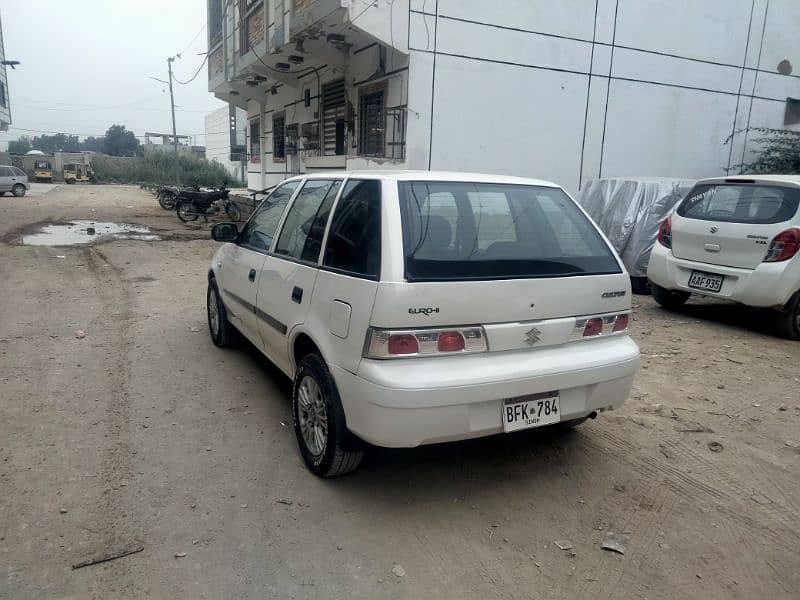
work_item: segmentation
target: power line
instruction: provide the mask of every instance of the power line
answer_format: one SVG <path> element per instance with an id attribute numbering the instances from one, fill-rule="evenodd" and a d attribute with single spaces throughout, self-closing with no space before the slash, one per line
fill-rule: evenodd
<path id="1" fill-rule="evenodd" d="M 173 74 L 173 80 L 177 83 L 183 85 L 187 85 L 194 81 L 199 74 L 203 67 L 206 63 L 208 59 L 208 54 L 206 54 L 203 60 L 195 73 L 192 78 L 185 82 L 179 80 Z"/>
<path id="2" fill-rule="evenodd" d="M 198 31 L 192 39 L 181 51 L 181 53 L 185 52 L 195 41 L 206 27 L 208 23 L 204 22 L 200 29 Z"/>

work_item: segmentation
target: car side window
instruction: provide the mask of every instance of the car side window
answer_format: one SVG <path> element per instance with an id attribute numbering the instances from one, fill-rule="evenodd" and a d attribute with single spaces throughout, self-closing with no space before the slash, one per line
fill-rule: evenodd
<path id="1" fill-rule="evenodd" d="M 26 174 L 23 170 L 16 167 L 12 167 L 12 169 L 13 173 L 17 176 L 26 176 Z"/>
<path id="2" fill-rule="evenodd" d="M 313 262 L 318 260 L 322 239 L 332 204 L 338 191 L 341 181 L 337 180 L 320 180 L 312 179 L 307 182 L 298 194 L 288 212 L 275 249 L 275 254 Z"/>
<path id="3" fill-rule="evenodd" d="M 5 167 L 0 167 L 0 177 L 13 177 L 14 175 L 13 171 L 11 167 L 7 167 L 3 166 Z"/>
<path id="4" fill-rule="evenodd" d="M 269 197 L 265 199 L 244 227 L 238 238 L 238 243 L 243 246 L 261 252 L 267 252 L 271 244 L 282 215 L 287 204 L 300 182 L 296 181 L 291 181 L 275 189 Z"/>
<path id="5" fill-rule="evenodd" d="M 323 265 L 349 274 L 371 278 L 379 278 L 381 258 L 381 182 L 377 180 L 349 180 L 345 187 L 332 219 L 324 258 Z"/>

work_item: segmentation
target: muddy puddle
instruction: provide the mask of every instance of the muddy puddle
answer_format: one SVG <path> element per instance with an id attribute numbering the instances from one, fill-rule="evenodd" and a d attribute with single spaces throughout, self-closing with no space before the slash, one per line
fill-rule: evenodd
<path id="1" fill-rule="evenodd" d="M 153 234 L 148 227 L 139 225 L 121 223 L 99 222 L 84 220 L 76 220 L 68 223 L 56 224 L 43 224 L 32 232 L 22 235 L 19 242 L 23 245 L 42 246 L 63 246 L 84 245 L 119 240 L 157 241 L 161 239 L 158 235 Z"/>

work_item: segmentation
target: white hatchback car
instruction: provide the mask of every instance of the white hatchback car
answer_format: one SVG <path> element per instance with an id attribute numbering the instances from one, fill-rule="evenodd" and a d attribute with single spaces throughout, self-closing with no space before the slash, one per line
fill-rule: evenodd
<path id="1" fill-rule="evenodd" d="M 295 431 L 302 457 L 312 473 L 332 477 L 352 470 L 360 464 L 366 442 L 387 447 L 407 447 L 514 431 L 557 423 L 573 424 L 624 403 L 639 365 L 639 349 L 627 333 L 631 308 L 630 282 L 620 260 L 597 227 L 559 185 L 511 177 L 429 172 L 367 172 L 304 175 L 284 181 L 259 207 L 240 231 L 231 223 L 216 224 L 211 236 L 224 243 L 211 262 L 207 299 L 209 329 L 215 345 L 227 346 L 238 330 L 294 381 L 292 401 Z"/>
<path id="2" fill-rule="evenodd" d="M 781 334 L 792 339 L 800 339 L 800 219 L 797 212 L 800 201 L 800 176 L 765 175 L 706 179 L 698 182 L 660 227 L 658 238 L 651 255 L 648 270 L 654 299 L 665 308 L 675 308 L 686 302 L 692 293 L 732 300 L 749 306 L 776 308 Z"/>

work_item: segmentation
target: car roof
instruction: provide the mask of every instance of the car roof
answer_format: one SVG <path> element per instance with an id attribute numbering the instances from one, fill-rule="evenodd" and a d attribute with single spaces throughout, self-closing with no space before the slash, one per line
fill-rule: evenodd
<path id="1" fill-rule="evenodd" d="M 543 180 L 513 176 L 444 171 L 400 170 L 376 170 L 333 171 L 325 172 L 316 172 L 299 176 L 296 178 L 307 177 L 312 179 L 323 178 L 342 178 L 347 177 L 377 179 L 386 179 L 398 181 L 443 181 L 526 185 L 534 185 L 538 186 L 560 188 L 558 184 Z"/>
<path id="2" fill-rule="evenodd" d="M 720 177 L 704 179 L 697 181 L 697 184 L 703 184 L 740 183 L 749 183 L 758 182 L 767 184 L 788 185 L 793 185 L 800 186 L 800 175 L 791 175 L 769 174 L 767 175 L 741 175 L 725 177 Z"/>

